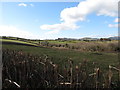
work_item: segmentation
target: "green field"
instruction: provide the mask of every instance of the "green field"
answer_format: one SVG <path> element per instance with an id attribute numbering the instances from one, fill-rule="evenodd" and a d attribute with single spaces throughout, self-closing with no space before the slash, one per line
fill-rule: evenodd
<path id="1" fill-rule="evenodd" d="M 35 44 L 31 43 L 22 41 L 14 40 L 4 39 L 0 39 L 0 41 L 4 42 L 8 42 L 19 43 L 24 44 L 33 45 L 38 46 Z"/>
<path id="2" fill-rule="evenodd" d="M 18 50 L 18 51 L 21 50 L 24 52 L 39 56 L 44 55 L 48 55 L 51 59 L 52 57 L 52 61 L 56 62 L 55 63 L 60 65 L 63 66 L 66 61 L 70 58 L 74 61 L 74 64 L 77 64 L 81 62 L 86 59 L 89 63 L 96 62 L 98 66 L 100 66 L 102 68 L 107 69 L 109 65 L 111 65 L 116 66 L 118 63 L 118 53 L 113 53 L 97 52 L 83 52 L 71 50 L 60 50 L 52 48 L 39 47 L 35 47 L 22 45 L 11 45 L 3 44 L 2 47 L 3 49 Z"/>
<path id="3" fill-rule="evenodd" d="M 82 42 L 77 40 L 64 41 L 59 41 L 55 40 L 57 41 L 53 40 L 48 40 L 49 43 L 62 44 L 71 43 L 75 43 Z"/>
<path id="4" fill-rule="evenodd" d="M 79 84 L 82 83 L 82 87 L 101 87 L 99 88 L 104 87 L 103 84 L 104 84 L 106 88 L 111 87 L 112 82 L 114 86 L 112 88 L 120 87 L 118 83 L 119 83 L 119 78 L 120 73 L 118 73 L 119 69 L 118 70 L 119 67 L 118 52 L 100 52 L 96 51 L 92 52 L 86 51 L 78 51 L 71 49 L 61 49 L 53 48 L 45 46 L 38 46 L 32 45 L 31 47 L 31 43 L 24 42 L 15 40 L 2 40 L 3 44 L 2 43 L 3 55 L 3 88 L 8 88 L 15 85 L 10 84 L 8 84 L 7 85 L 8 81 L 12 80 L 19 84 L 21 88 L 27 88 L 25 87 L 34 88 L 39 87 L 39 88 L 43 87 L 44 88 L 57 88 L 66 87 L 66 85 L 61 86 L 60 82 L 61 83 L 65 82 L 66 83 L 70 83 L 70 86 L 67 87 L 71 89 L 71 85 L 76 88 L 78 81 L 75 80 L 79 80 Z M 115 66 L 115 69 L 110 70 L 110 65 L 113 69 Z M 91 82 L 91 83 L 88 82 L 92 81 Z M 28 81 L 30 80 L 31 82 Z"/>

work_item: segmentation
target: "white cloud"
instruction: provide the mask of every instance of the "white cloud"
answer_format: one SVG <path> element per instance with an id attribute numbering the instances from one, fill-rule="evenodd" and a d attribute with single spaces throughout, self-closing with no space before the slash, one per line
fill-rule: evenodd
<path id="1" fill-rule="evenodd" d="M 29 5 L 32 7 L 34 7 L 34 5 L 32 4 Z"/>
<path id="2" fill-rule="evenodd" d="M 120 22 L 120 18 L 117 18 L 113 21 L 116 22 Z"/>
<path id="3" fill-rule="evenodd" d="M 22 6 L 26 7 L 29 6 L 34 7 L 34 5 L 33 4 L 29 4 L 22 3 L 18 4 L 18 6 Z"/>
<path id="4" fill-rule="evenodd" d="M 120 23 L 120 18 L 115 18 L 115 20 L 113 22 L 118 24 L 108 24 L 108 27 L 112 28 L 116 28 L 120 27 L 119 21 Z"/>
<path id="5" fill-rule="evenodd" d="M 60 16 L 61 23 L 59 24 L 48 25 L 44 25 L 40 26 L 40 29 L 45 30 L 53 30 L 53 32 L 57 32 L 56 30 L 60 31 L 63 30 L 67 30 L 76 29 L 78 26 L 77 27 L 76 22 L 81 21 L 85 21 L 87 16 L 88 15 L 92 13 L 97 13 L 95 14 L 99 16 L 102 15 L 107 16 L 114 17 L 118 16 L 118 1 L 120 0 L 86 0 L 81 2 L 75 7 L 67 8 L 65 8 L 65 9 L 61 11 Z M 111 28 L 111 25 L 110 26 Z"/>
<path id="6" fill-rule="evenodd" d="M 113 16 L 111 17 L 117 16 L 118 10 L 118 1 L 120 0 L 85 0 L 87 1 L 83 1 L 79 3 L 77 7 L 75 7 L 67 8 L 62 11 L 60 16 L 62 21 L 74 23 L 72 22 L 83 21 L 85 20 L 87 15 L 91 13 L 96 13 L 98 15 Z"/>
<path id="7" fill-rule="evenodd" d="M 19 5 L 18 3 L 18 6 L 22 6 L 26 7 L 28 5 L 24 3 L 20 3 Z"/>
<path id="8" fill-rule="evenodd" d="M 116 28 L 120 27 L 120 24 L 109 24 L 108 27 L 112 28 Z"/>
<path id="9" fill-rule="evenodd" d="M 49 33 L 39 32 L 35 32 L 34 30 L 34 33 L 32 33 L 28 31 L 21 29 L 12 25 L 0 25 L 0 36 L 10 36 L 23 38 L 30 39 L 39 39 L 43 40 L 46 39 L 54 39 L 59 38 L 57 36 L 53 35 L 47 35 L 53 33 L 54 33 L 54 31 L 48 32 Z"/>
<path id="10" fill-rule="evenodd" d="M 62 30 L 74 30 L 80 27 L 76 26 L 76 24 L 71 24 L 65 23 L 61 23 L 61 24 L 47 25 L 43 25 L 39 27 L 43 30 L 51 30 L 53 31 L 49 31 L 48 34 L 54 34 L 58 33 Z"/>
<path id="11" fill-rule="evenodd" d="M 46 35 L 55 34 L 57 34 L 61 31 L 59 30 L 54 30 L 50 31 L 44 34 Z"/>
<path id="12" fill-rule="evenodd" d="M 29 38 L 35 38 L 33 37 L 36 36 L 31 33 L 27 31 L 23 30 L 20 29 L 14 26 L 4 25 L 0 25 L 0 36 L 12 36 L 16 37 Z"/>

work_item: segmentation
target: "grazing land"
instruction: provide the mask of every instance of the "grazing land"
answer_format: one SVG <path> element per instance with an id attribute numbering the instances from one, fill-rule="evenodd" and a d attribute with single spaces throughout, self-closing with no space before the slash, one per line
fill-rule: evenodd
<path id="1" fill-rule="evenodd" d="M 4 79 L 3 77 L 4 82 L 3 87 L 8 89 L 9 85 L 6 85 L 9 80 L 11 80 L 17 83 L 20 87 L 30 88 L 30 87 L 34 88 L 36 87 L 41 88 L 39 87 L 50 88 L 58 88 L 65 87 L 72 88 L 76 88 L 77 83 L 82 84 L 77 86 L 80 88 L 88 87 L 97 88 L 104 88 L 104 87 L 108 88 L 112 88 L 111 85 L 112 83 L 114 88 L 118 88 L 119 78 L 120 73 L 119 69 L 117 70 L 111 70 L 112 66 L 114 68 L 119 68 L 119 63 L 118 54 L 119 48 L 117 45 L 117 49 L 106 50 L 100 51 L 97 49 L 93 51 L 71 49 L 67 47 L 68 49 L 59 49 L 54 47 L 50 47 L 50 43 L 54 44 L 52 43 L 61 44 L 68 44 L 84 43 L 84 44 L 93 43 L 96 45 L 96 43 L 102 43 L 102 45 L 111 42 L 92 42 L 76 41 L 68 43 L 66 40 L 64 43 L 60 43 L 60 41 L 47 41 L 49 44 L 47 45 L 43 45 L 35 44 L 17 40 L 9 40 L 3 39 L 2 50 L 3 48 L 3 74 L 5 74 Z M 24 67 L 23 69 L 28 68 L 24 71 L 24 73 L 20 70 L 19 69 L 22 69 L 21 66 L 22 64 Z M 22 82 L 21 80 L 27 80 L 27 77 L 29 81 L 30 79 L 31 81 L 30 83 L 26 82 Z M 52 76 L 56 77 L 55 78 L 55 82 L 50 80 L 54 78 Z M 92 80 L 94 81 L 90 83 L 92 84 L 87 83 L 90 82 L 87 80 Z M 110 41 L 113 43 L 115 42 L 115 46 L 117 41 Z M 40 62 L 41 63 L 45 65 L 46 66 L 41 66 Z M 64 76 L 64 70 L 66 70 L 66 74 Z M 31 67 L 32 71 L 28 71 Z M 32 78 L 30 74 L 34 74 Z M 23 78 L 20 77 L 23 73 Z M 35 74 L 36 75 L 40 76 L 36 78 Z M 101 74 L 101 77 L 96 76 Z M 16 68 L 18 64 L 20 67 Z M 10 73 L 10 72 L 14 72 L 15 74 Z M 27 64 L 23 64 L 24 61 Z M 84 78 L 78 78 L 78 76 Z M 39 77 L 40 81 L 36 79 L 38 79 Z M 24 44 L 19 44 L 19 43 L 23 43 Z M 16 63 L 20 62 L 20 64 Z M 50 64 L 52 65 L 54 66 L 50 66 Z M 77 69 L 78 67 L 78 71 L 77 73 Z M 16 71 L 17 69 L 19 73 Z M 100 70 L 100 74 L 98 74 L 99 72 Z M 80 46 L 80 45 L 81 44 L 77 45 Z M 113 45 L 114 48 L 114 44 L 111 45 Z M 50 76 L 50 78 L 47 77 Z M 6 43 L 3 42 L 8 42 Z M 96 73 L 95 75 L 93 74 Z M 47 74 L 48 76 L 45 75 Z M 44 75 L 42 76 L 39 75 Z M 35 82 L 34 84 L 32 83 Z M 39 83 L 36 82 L 41 82 Z"/>

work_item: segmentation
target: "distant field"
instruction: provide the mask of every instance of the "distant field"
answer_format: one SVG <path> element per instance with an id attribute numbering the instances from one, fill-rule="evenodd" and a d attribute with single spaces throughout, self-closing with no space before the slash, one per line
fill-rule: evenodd
<path id="1" fill-rule="evenodd" d="M 51 41 L 48 40 L 49 43 L 61 44 L 72 43 L 77 43 L 82 41 L 73 40 L 69 41 L 58 41 L 52 40 L 54 41 L 50 40 Z"/>
<path id="2" fill-rule="evenodd" d="M 21 45 L 19 44 L 24 45 L 36 46 L 38 45 L 27 42 L 15 40 L 2 39 L 0 39 L 1 42 L 2 40 L 2 43 L 11 44 L 18 44 Z"/>

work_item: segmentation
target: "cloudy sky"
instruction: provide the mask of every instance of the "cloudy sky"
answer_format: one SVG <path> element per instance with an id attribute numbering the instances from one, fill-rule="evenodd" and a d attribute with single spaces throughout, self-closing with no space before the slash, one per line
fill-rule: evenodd
<path id="1" fill-rule="evenodd" d="M 1 2 L 2 6 L 0 10 L 0 19 L 2 19 L 0 23 L 0 36 L 12 36 L 25 38 L 38 39 L 53 39 L 61 37 L 73 38 L 92 37 L 99 37 L 97 38 L 103 37 L 116 36 L 118 33 L 119 20 L 118 15 L 118 1 L 120 0 L 80 0 L 80 2 Z"/>

